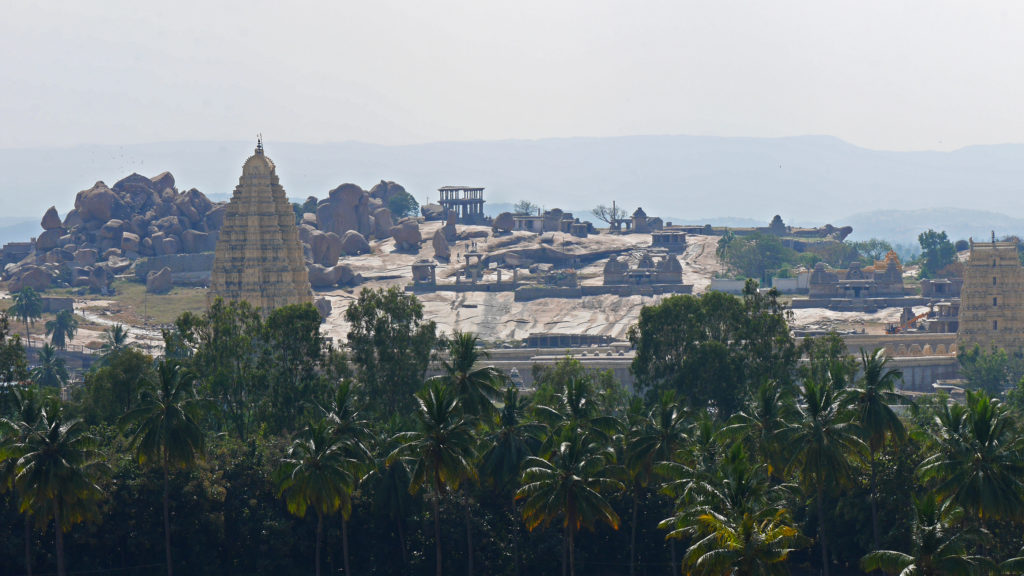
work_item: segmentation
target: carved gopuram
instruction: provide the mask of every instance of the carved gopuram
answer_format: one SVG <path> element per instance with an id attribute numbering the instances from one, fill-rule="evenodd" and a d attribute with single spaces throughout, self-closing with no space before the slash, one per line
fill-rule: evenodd
<path id="1" fill-rule="evenodd" d="M 265 154 L 260 141 L 254 153 L 244 164 L 242 174 L 225 213 L 223 226 L 217 243 L 211 278 L 209 298 L 221 297 L 227 300 L 245 300 L 266 314 L 272 309 L 290 304 L 312 302 L 311 290 L 293 210 L 275 172 L 275 165 Z"/>
<path id="2" fill-rule="evenodd" d="M 969 259 L 964 268 L 964 277 L 959 314 L 958 349 L 966 350 L 976 345 L 986 349 L 993 345 L 1002 348 L 1011 354 L 1024 350 L 1024 271 L 1019 260 L 1017 241 L 996 242 L 993 238 L 991 242 L 971 242 Z"/>

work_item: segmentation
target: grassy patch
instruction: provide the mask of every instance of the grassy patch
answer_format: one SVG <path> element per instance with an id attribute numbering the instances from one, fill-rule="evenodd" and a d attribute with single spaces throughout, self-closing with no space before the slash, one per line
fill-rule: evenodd
<path id="1" fill-rule="evenodd" d="M 144 284 L 122 280 L 116 280 L 113 285 L 116 296 L 106 297 L 91 295 L 82 298 L 89 300 L 98 300 L 96 307 L 104 309 L 112 319 L 130 325 L 153 324 L 170 324 L 182 313 L 188 311 L 199 313 L 206 310 L 207 302 L 207 292 L 206 288 L 175 287 L 167 294 L 147 294 Z"/>

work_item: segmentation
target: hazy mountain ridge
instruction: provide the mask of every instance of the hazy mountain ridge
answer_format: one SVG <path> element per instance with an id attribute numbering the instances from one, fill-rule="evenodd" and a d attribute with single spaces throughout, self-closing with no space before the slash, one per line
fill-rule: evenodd
<path id="1" fill-rule="evenodd" d="M 321 197 L 342 182 L 353 182 L 367 188 L 383 179 L 399 182 L 421 202 L 436 200 L 438 186 L 450 184 L 484 185 L 488 201 L 509 204 L 524 198 L 549 208 L 580 207 L 616 201 L 630 212 L 638 206 L 675 223 L 704 224 L 699 214 L 727 214 L 725 218 L 767 223 L 773 214 L 781 214 L 786 222 L 847 224 L 836 215 L 923 209 L 932 206 L 964 206 L 995 210 L 1013 217 L 1024 213 L 1024 145 L 1014 144 L 970 147 L 951 152 L 896 152 L 867 150 L 828 136 L 759 139 L 694 136 L 636 136 L 632 137 L 456 142 L 393 146 L 348 142 L 326 144 L 266 143 L 267 154 L 275 160 L 283 186 L 292 198 Z M 237 183 L 241 165 L 252 150 L 253 142 L 183 142 L 111 146 L 83 146 L 61 149 L 0 149 L 0 197 L 7 215 L 39 216 L 53 203 L 63 215 L 73 205 L 75 194 L 102 179 L 110 185 L 134 171 L 151 176 L 168 169 L 175 175 L 179 190 L 195 187 L 210 195 L 228 195 Z"/>

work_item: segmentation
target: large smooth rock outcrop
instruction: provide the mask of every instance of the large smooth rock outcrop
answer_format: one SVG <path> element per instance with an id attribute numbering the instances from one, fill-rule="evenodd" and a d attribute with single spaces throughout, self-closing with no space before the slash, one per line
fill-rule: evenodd
<path id="1" fill-rule="evenodd" d="M 342 254 L 351 256 L 370 253 L 371 249 L 370 245 L 363 235 L 356 231 L 350 230 L 343 235 L 341 239 L 342 249 Z"/>
<path id="2" fill-rule="evenodd" d="M 509 212 L 502 212 L 492 221 L 492 230 L 497 233 L 507 233 L 513 230 L 515 223 L 513 214 Z"/>
<path id="3" fill-rule="evenodd" d="M 157 272 L 149 272 L 146 279 L 146 291 L 152 293 L 165 293 L 170 291 L 173 286 L 173 273 L 169 267 L 165 267 Z"/>
<path id="4" fill-rule="evenodd" d="M 442 229 L 438 229 L 433 236 L 432 245 L 435 258 L 446 260 L 450 259 L 451 253 L 451 249 L 449 244 Z"/>
<path id="5" fill-rule="evenodd" d="M 308 267 L 308 273 L 310 285 L 315 288 L 326 288 L 349 282 L 354 277 L 350 267 L 341 264 L 330 267 L 322 266 L 318 264 L 310 264 Z"/>
<path id="6" fill-rule="evenodd" d="M 41 220 L 41 227 L 45 230 L 49 230 L 62 228 L 63 224 L 59 216 L 55 206 L 51 206 L 44 214 Z"/>
<path id="7" fill-rule="evenodd" d="M 402 220 L 395 226 L 391 230 L 391 234 L 395 241 L 395 246 L 397 250 L 407 251 L 417 249 L 422 239 L 417 220 L 407 218 Z"/>

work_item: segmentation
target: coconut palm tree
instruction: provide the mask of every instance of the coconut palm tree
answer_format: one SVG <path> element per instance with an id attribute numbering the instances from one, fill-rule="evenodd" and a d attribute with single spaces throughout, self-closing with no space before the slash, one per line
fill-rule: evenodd
<path id="1" fill-rule="evenodd" d="M 53 402 L 54 398 L 45 396 L 34 386 L 14 389 L 14 407 L 13 416 L 8 418 L 0 418 L 0 494 L 13 489 L 17 470 L 16 466 L 26 446 L 24 442 L 37 425 L 45 402 Z M 32 517 L 31 510 L 24 510 L 25 563 L 27 575 L 32 576 L 31 554 Z"/>
<path id="2" fill-rule="evenodd" d="M 1021 480 L 1024 475 L 1023 444 L 1011 415 L 999 400 L 990 398 L 983 390 L 972 391 L 967 390 L 965 406 L 943 406 L 936 418 L 937 424 L 935 431 L 939 447 L 937 452 L 923 461 L 919 468 L 921 477 L 936 483 L 934 490 L 940 496 L 950 498 L 983 524 L 988 519 L 1017 519 L 1024 516 L 1024 484 Z"/>
<path id="3" fill-rule="evenodd" d="M 127 347 L 129 332 L 122 324 L 118 323 L 112 326 L 103 332 L 103 341 L 100 349 L 101 359 L 105 360 L 114 354 Z"/>
<path id="4" fill-rule="evenodd" d="M 682 447 L 687 440 L 687 429 L 689 425 L 686 412 L 677 401 L 673 391 L 666 391 L 660 398 L 659 403 L 652 407 L 642 419 L 629 427 L 626 433 L 621 436 L 625 477 L 632 501 L 630 531 L 630 576 L 635 575 L 636 539 L 638 523 L 638 505 L 656 475 L 655 463 L 669 461 L 678 449 Z"/>
<path id="5" fill-rule="evenodd" d="M 522 399 L 517 389 L 510 386 L 505 390 L 495 429 L 488 438 L 487 447 L 484 451 L 479 469 L 480 477 L 493 484 L 496 489 L 501 490 L 518 485 L 522 472 L 522 465 L 527 458 L 536 454 L 541 444 L 540 438 L 545 429 L 543 424 L 525 419 L 527 403 Z"/>
<path id="6" fill-rule="evenodd" d="M 877 469 L 877 454 L 884 447 L 886 440 L 891 438 L 901 442 L 906 436 L 906 431 L 900 419 L 890 406 L 907 402 L 906 398 L 895 390 L 896 383 L 902 379 L 902 373 L 899 369 L 887 369 L 888 360 L 883 349 L 878 348 L 869 354 L 861 349 L 861 368 L 864 375 L 847 392 L 851 407 L 855 415 L 855 422 L 859 425 L 862 439 L 868 445 L 870 462 L 870 490 L 873 536 L 873 542 L 876 549 L 880 547 L 880 529 L 878 512 Z"/>
<path id="7" fill-rule="evenodd" d="M 505 378 L 499 369 L 492 367 L 477 368 L 478 361 L 487 356 L 487 352 L 478 347 L 479 338 L 472 333 L 456 330 L 451 338 L 446 341 L 448 358 L 441 363 L 445 374 L 433 377 L 443 381 L 455 392 L 461 405 L 469 415 L 480 417 L 491 416 L 495 411 L 494 402 L 500 395 L 500 386 Z"/>
<path id="8" fill-rule="evenodd" d="M 670 528 L 669 538 L 691 537 L 691 544 L 684 557 L 683 567 L 688 574 L 787 574 L 788 570 L 784 563 L 792 550 L 806 546 L 807 541 L 793 525 L 789 513 L 783 506 L 789 487 L 771 482 L 771 475 L 766 464 L 754 464 L 749 461 L 742 443 L 734 443 L 715 468 L 713 477 L 706 481 L 694 483 L 687 499 L 677 500 L 676 515 L 660 523 L 662 528 Z"/>
<path id="9" fill-rule="evenodd" d="M 347 524 L 352 512 L 351 495 L 364 472 L 371 467 L 373 457 L 367 445 L 370 435 L 369 424 L 361 419 L 356 408 L 356 398 L 352 383 L 346 380 L 340 383 L 331 401 L 323 410 L 331 438 L 349 464 L 349 472 L 355 480 L 348 495 L 348 505 L 341 505 L 342 527 L 343 559 L 345 574 L 350 574 Z"/>
<path id="10" fill-rule="evenodd" d="M 60 389 L 68 383 L 69 379 L 69 374 L 64 359 L 60 357 L 56 348 L 47 342 L 39 351 L 37 359 L 39 364 L 31 371 L 31 380 L 38 385 Z"/>
<path id="11" fill-rule="evenodd" d="M 744 408 L 732 416 L 722 432 L 724 437 L 737 439 L 745 443 L 750 453 L 757 455 L 761 461 L 767 463 L 770 476 L 781 479 L 786 463 L 786 448 L 788 437 L 792 432 L 792 423 L 796 416 L 796 407 L 792 392 L 790 387 L 777 382 L 766 382 L 760 386 L 751 400 Z"/>
<path id="12" fill-rule="evenodd" d="M 199 422 L 201 418 L 201 404 L 195 394 L 194 375 L 172 360 L 162 360 L 157 368 L 157 380 L 155 388 L 142 390 L 138 407 L 122 416 L 122 421 L 131 428 L 129 436 L 131 445 L 140 464 L 160 466 L 163 477 L 163 496 L 162 500 L 165 537 L 165 551 L 168 576 L 173 574 L 169 504 L 169 476 L 171 468 L 187 468 L 193 465 L 198 457 L 205 453 L 205 437 Z"/>
<path id="13" fill-rule="evenodd" d="M 317 516 L 315 564 L 315 574 L 319 576 L 321 572 L 320 556 L 324 517 L 340 511 L 351 513 L 351 498 L 357 479 L 353 473 L 354 461 L 347 457 L 343 445 L 335 441 L 328 420 L 322 419 L 310 423 L 298 436 L 289 448 L 275 474 L 279 495 L 284 497 L 289 512 L 302 518 L 310 507 Z"/>
<path id="14" fill-rule="evenodd" d="M 437 576 L 442 576 L 442 549 L 440 537 L 440 501 L 446 488 L 457 490 L 461 480 L 476 476 L 471 462 L 475 452 L 474 425 L 464 416 L 456 394 L 437 379 L 427 383 L 426 388 L 416 395 L 417 408 L 414 414 L 416 430 L 398 433 L 394 438 L 402 444 L 387 457 L 388 465 L 401 458 L 408 458 L 414 464 L 410 479 L 409 492 L 416 493 L 426 485 L 431 489 L 435 529 L 436 569 Z"/>
<path id="15" fill-rule="evenodd" d="M 829 576 L 829 563 L 827 529 L 824 502 L 826 488 L 842 486 L 853 477 L 852 459 L 866 449 L 857 428 L 845 410 L 846 399 L 829 378 L 819 381 L 811 379 L 804 380 L 797 417 L 789 443 L 792 459 L 788 467 L 798 476 L 801 486 L 815 497 L 818 516 L 818 537 L 821 553 L 823 575 Z"/>
<path id="16" fill-rule="evenodd" d="M 42 313 L 42 300 L 40 295 L 33 288 L 27 287 L 18 291 L 13 294 L 13 304 L 9 311 L 24 322 L 25 326 L 27 346 L 31 349 L 31 341 L 29 329 L 29 325 L 34 323 L 35 320 L 41 317 Z"/>
<path id="17" fill-rule="evenodd" d="M 591 527 L 598 522 L 603 522 L 618 530 L 620 519 L 604 495 L 624 490 L 622 483 L 608 476 L 608 465 L 614 460 L 614 450 L 592 441 L 592 435 L 575 431 L 558 445 L 548 458 L 531 457 L 526 460 L 522 487 L 516 492 L 516 500 L 523 500 L 523 518 L 529 530 L 561 518 L 565 536 L 563 546 L 568 559 L 567 566 L 570 576 L 575 576 L 574 536 L 583 527 Z"/>
<path id="18" fill-rule="evenodd" d="M 101 496 L 101 491 L 95 482 L 96 476 L 103 470 L 102 455 L 96 448 L 96 441 L 81 420 L 66 420 L 61 406 L 54 404 L 43 408 L 36 426 L 26 433 L 23 440 L 15 444 L 15 449 L 21 454 L 16 465 L 14 484 L 21 502 L 20 511 L 35 514 L 44 514 L 52 518 L 54 527 L 58 576 L 66 575 L 63 535 L 75 524 L 85 520 L 89 511 L 89 505 Z"/>
<path id="19" fill-rule="evenodd" d="M 911 549 L 907 552 L 888 550 L 876 550 L 862 557 L 860 565 L 865 572 L 880 570 L 888 574 L 897 574 L 903 576 L 967 576 L 984 573 L 983 569 L 991 567 L 992 562 L 982 557 L 967 555 L 967 545 L 978 535 L 961 530 L 964 510 L 949 500 L 940 503 L 933 493 L 920 499 L 914 498 L 915 512 L 911 527 Z M 1003 568 L 1012 569 L 1015 563 L 1008 560 Z"/>
<path id="20" fill-rule="evenodd" d="M 62 310 L 56 314 L 54 319 L 46 322 L 45 327 L 46 335 L 51 337 L 51 344 L 61 350 L 66 349 L 67 342 L 73 339 L 77 332 L 78 328 L 78 320 L 70 310 Z"/>

